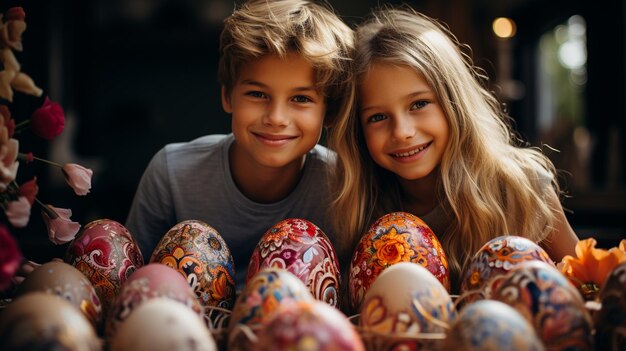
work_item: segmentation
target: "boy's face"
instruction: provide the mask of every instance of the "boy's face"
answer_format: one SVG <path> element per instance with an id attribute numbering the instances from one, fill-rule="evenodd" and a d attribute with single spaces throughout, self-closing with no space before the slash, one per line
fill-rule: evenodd
<path id="1" fill-rule="evenodd" d="M 273 55 L 267 55 L 246 64 L 241 69 L 238 80 L 233 86 L 229 96 L 225 96 L 225 92 L 222 88 L 222 101 L 225 112 L 232 114 L 232 129 L 237 143 L 234 149 L 235 157 L 267 167 L 283 167 L 303 160 L 303 156 L 316 145 L 321 135 L 325 112 L 324 96 L 316 90 L 314 69 L 306 60 L 297 54 L 289 54 L 283 58 Z"/>

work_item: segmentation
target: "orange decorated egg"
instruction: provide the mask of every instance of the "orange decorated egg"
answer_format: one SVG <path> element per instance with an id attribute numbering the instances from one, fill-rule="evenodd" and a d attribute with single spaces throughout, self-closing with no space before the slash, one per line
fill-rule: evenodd
<path id="1" fill-rule="evenodd" d="M 384 215 L 374 222 L 359 242 L 354 251 L 350 266 L 349 286 L 349 296 L 353 310 L 358 310 L 365 294 L 374 281 L 383 270 L 392 265 L 399 262 L 410 262 L 419 264 L 431 272 L 449 292 L 450 282 L 447 258 L 438 239 L 428 225 L 418 217 L 406 212 L 395 212 Z"/>
<path id="2" fill-rule="evenodd" d="M 136 242 L 129 232 L 122 224 L 110 219 L 99 219 L 85 225 L 68 247 L 64 260 L 75 267 L 85 275 L 93 285 L 102 303 L 104 319 L 106 319 L 110 306 L 118 295 L 122 285 L 135 270 L 143 265 L 143 257 Z"/>
<path id="3" fill-rule="evenodd" d="M 333 306 L 337 306 L 340 289 L 340 271 L 337 257 L 330 241 L 326 235 L 319 227 L 307 220 L 296 218 L 292 218 L 281 221 L 268 230 L 259 241 L 252 254 L 248 268 L 246 282 L 262 269 L 270 267 L 282 268 L 290 272 L 300 279 L 310 290 L 314 297 Z"/>
<path id="4" fill-rule="evenodd" d="M 228 246 L 216 229 L 201 221 L 195 220 L 186 220 L 175 225 L 166 233 L 153 251 L 150 262 L 164 264 L 177 271 L 182 275 L 193 290 L 199 301 L 204 307 L 208 317 L 213 320 L 209 315 L 212 311 L 205 307 L 217 307 L 229 310 L 233 307 L 235 296 L 235 274 L 233 257 Z"/>

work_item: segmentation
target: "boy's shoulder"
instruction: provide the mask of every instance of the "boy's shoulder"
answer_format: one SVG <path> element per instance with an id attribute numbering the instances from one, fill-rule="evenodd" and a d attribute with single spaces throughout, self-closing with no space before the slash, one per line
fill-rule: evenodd
<path id="1" fill-rule="evenodd" d="M 187 142 L 180 142 L 167 144 L 163 149 L 167 155 L 178 155 L 199 152 L 204 152 L 209 151 L 212 149 L 220 149 L 225 143 L 228 144 L 233 138 L 232 134 L 212 134 L 210 135 L 206 135 Z"/>
<path id="2" fill-rule="evenodd" d="M 335 165 L 337 156 L 334 151 L 320 144 L 316 144 L 314 148 L 309 151 L 309 155 L 305 162 L 323 165 Z"/>

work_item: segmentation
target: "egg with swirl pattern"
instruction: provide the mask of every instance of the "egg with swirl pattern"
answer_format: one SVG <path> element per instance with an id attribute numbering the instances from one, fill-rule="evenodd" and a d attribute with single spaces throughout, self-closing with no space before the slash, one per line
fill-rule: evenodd
<path id="1" fill-rule="evenodd" d="M 290 218 L 281 221 L 269 229 L 259 241 L 252 254 L 248 267 L 246 282 L 250 281 L 254 275 L 264 268 L 272 267 L 285 269 L 300 279 L 309 289 L 315 299 L 323 301 L 334 307 L 338 307 L 338 298 L 341 281 L 338 260 L 334 249 L 328 237 L 318 226 L 307 220 L 299 218 Z"/>
<path id="2" fill-rule="evenodd" d="M 182 274 L 205 309 L 205 315 L 209 320 L 213 320 L 211 306 L 229 310 L 233 307 L 236 291 L 234 261 L 229 248 L 224 240 L 217 230 L 208 224 L 198 220 L 186 220 L 175 225 L 165 234 L 155 248 L 150 259 L 150 263 L 159 263 L 167 265 Z"/>

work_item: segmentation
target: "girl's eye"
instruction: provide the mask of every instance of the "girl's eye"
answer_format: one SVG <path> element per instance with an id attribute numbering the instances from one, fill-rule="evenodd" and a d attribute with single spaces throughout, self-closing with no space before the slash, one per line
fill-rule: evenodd
<path id="1" fill-rule="evenodd" d="M 415 102 L 411 105 L 410 110 L 414 110 L 421 109 L 425 107 L 429 104 L 429 102 L 425 100 L 420 100 Z"/>
<path id="2" fill-rule="evenodd" d="M 385 115 L 381 114 L 376 114 L 367 118 L 367 122 L 369 123 L 373 123 L 381 121 L 387 118 Z"/>
<path id="3" fill-rule="evenodd" d="M 305 103 L 312 102 L 312 100 L 311 99 L 307 97 L 302 95 L 297 95 L 299 96 L 294 96 L 292 100 L 297 103 Z"/>
<path id="4" fill-rule="evenodd" d="M 255 98 L 259 98 L 262 99 L 268 97 L 265 94 L 259 91 L 250 91 L 245 94 L 247 95 Z"/>

